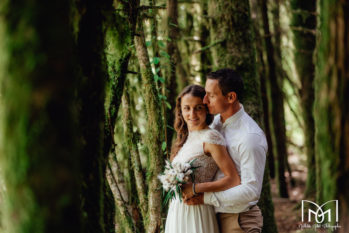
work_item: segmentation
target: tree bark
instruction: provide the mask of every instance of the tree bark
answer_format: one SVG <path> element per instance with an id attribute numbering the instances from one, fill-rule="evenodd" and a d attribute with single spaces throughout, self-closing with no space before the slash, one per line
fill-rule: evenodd
<path id="1" fill-rule="evenodd" d="M 122 198 L 121 190 L 124 190 L 124 182 L 121 178 L 121 172 L 116 163 L 112 163 L 111 155 L 115 155 L 115 150 L 116 144 L 114 138 L 115 134 L 114 130 L 116 125 L 116 120 L 121 102 L 121 99 L 127 74 L 129 61 L 131 54 L 129 47 L 133 44 L 132 37 L 134 33 L 135 25 L 130 25 L 129 21 L 129 16 L 121 11 L 116 11 L 115 14 L 109 14 L 105 23 L 106 30 L 106 58 L 108 65 L 108 78 L 106 86 L 105 111 L 104 134 L 103 154 L 105 158 L 109 158 L 109 163 L 110 169 L 108 169 L 107 176 L 115 197 L 116 209 L 112 208 L 105 208 L 105 216 L 111 217 L 116 220 L 118 227 L 122 228 L 125 232 L 133 232 L 135 228 L 131 219 L 131 215 L 128 211 L 126 202 Z M 111 230 L 115 228 L 112 223 L 106 226 L 106 228 Z M 118 174 L 113 174 L 112 166 L 116 170 Z M 119 5 L 121 9 L 125 10 L 125 6 Z M 106 221 L 109 223 L 112 221 Z"/>
<path id="2" fill-rule="evenodd" d="M 130 154 L 132 165 L 132 176 L 135 177 L 136 189 L 138 195 L 139 203 L 139 208 L 141 212 L 143 219 L 146 219 L 147 215 L 147 206 L 148 206 L 146 194 L 145 180 L 142 172 L 142 168 L 140 160 L 140 157 L 134 132 L 133 131 L 133 120 L 130 109 L 130 98 L 127 90 L 125 90 L 122 100 L 123 114 L 123 119 L 125 138 L 127 145 L 129 155 Z"/>
<path id="3" fill-rule="evenodd" d="M 208 36 L 210 32 L 209 30 L 208 11 L 208 1 L 206 0 L 202 0 L 200 4 L 201 11 L 200 30 L 200 43 L 201 49 L 206 48 L 204 47 L 209 46 L 210 41 Z M 206 76 L 211 70 L 212 58 L 208 48 L 204 50 L 200 52 L 200 70 L 201 84 L 205 86 L 206 80 Z"/>
<path id="4" fill-rule="evenodd" d="M 347 102 L 349 98 L 349 25 L 346 23 L 349 19 L 349 6 L 347 1 L 328 1 L 320 0 L 319 4 L 320 14 L 320 20 L 316 60 L 315 95 L 314 111 L 315 123 L 315 142 L 317 194 L 317 201 L 319 204 L 332 200 L 339 200 L 339 218 L 340 232 L 348 232 L 349 228 L 349 181 L 348 177 L 349 171 L 349 110 Z M 332 224 L 335 224 L 334 210 L 332 213 Z M 331 209 L 336 209 L 333 204 Z"/>
<path id="5" fill-rule="evenodd" d="M 85 214 L 83 219 L 84 225 L 84 232 L 106 232 L 106 226 L 111 226 L 105 220 L 105 213 L 106 191 L 106 174 L 107 154 L 103 152 L 104 144 L 104 132 L 105 112 L 104 108 L 105 94 L 105 87 L 107 79 L 107 65 L 104 51 L 105 47 L 105 31 L 103 25 L 107 22 L 107 18 L 112 12 L 112 0 L 107 0 L 96 2 L 87 0 L 77 2 L 77 7 L 80 15 L 78 36 L 77 39 L 77 49 L 81 75 L 79 86 L 78 96 L 80 105 L 80 124 L 82 132 L 82 155 L 81 159 L 82 175 L 82 192 L 81 196 L 82 200 L 82 209 Z"/>
<path id="6" fill-rule="evenodd" d="M 315 34 L 316 26 L 316 0 L 303 1 L 297 0 L 292 0 L 291 5 L 293 13 L 292 15 L 291 28 L 293 28 L 293 43 L 295 47 L 294 55 L 295 67 L 302 86 L 300 91 L 301 101 L 301 105 L 303 112 L 305 143 L 305 150 L 307 158 L 307 166 L 308 170 L 305 195 L 307 197 L 315 197 L 316 190 L 316 186 L 312 185 L 316 182 L 315 169 L 315 162 L 314 139 L 315 130 L 314 125 L 314 118 L 312 113 L 314 101 L 314 87 L 315 67 L 313 59 L 316 42 Z"/>
<path id="7" fill-rule="evenodd" d="M 149 151 L 149 155 L 148 159 L 149 163 L 147 178 L 149 183 L 148 196 L 148 216 L 146 224 L 146 232 L 151 233 L 160 232 L 161 218 L 161 194 L 161 187 L 159 179 L 156 176 L 162 172 L 163 162 L 163 156 L 161 146 L 164 138 L 163 136 L 161 108 L 161 104 L 159 98 L 149 60 L 149 58 L 145 42 L 142 21 L 140 19 L 137 25 L 137 36 L 135 36 L 135 42 L 136 52 L 140 66 L 141 75 L 144 87 L 144 96 L 146 101 L 147 123 L 147 131 L 148 137 L 146 142 Z"/>
<path id="8" fill-rule="evenodd" d="M 74 95 L 76 90 L 78 77 L 74 71 L 75 67 L 73 37 L 69 22 L 70 4 L 67 0 L 37 1 L 2 1 L 0 8 L 0 44 L 2 53 L 0 61 L 1 113 L 0 139 L 1 169 L 4 176 L 6 191 L 2 206 L 4 210 L 1 216 L 4 224 L 1 229 L 8 233 L 25 232 L 34 232 L 38 233 L 51 232 L 81 232 L 82 228 L 79 198 L 79 169 L 78 124 L 76 116 Z"/>
<path id="9" fill-rule="evenodd" d="M 261 93 L 261 97 L 263 108 L 263 117 L 264 129 L 268 145 L 269 150 L 268 151 L 268 155 L 267 160 L 269 168 L 270 178 L 275 178 L 275 157 L 273 151 L 273 146 L 271 136 L 271 128 L 269 120 L 270 116 L 270 109 L 267 90 L 267 79 L 268 67 L 266 66 L 265 55 L 265 44 L 263 39 L 261 35 L 262 22 L 261 18 L 262 18 L 259 10 L 259 6 L 257 3 L 258 0 L 254 1 L 251 1 L 251 9 L 255 15 L 256 18 L 253 21 L 253 26 L 255 34 L 256 40 L 257 65 L 257 69 L 259 74 L 260 79 Z"/>
<path id="10" fill-rule="evenodd" d="M 167 68 L 166 77 L 166 86 L 167 98 L 168 102 L 172 108 L 171 109 L 167 109 L 166 113 L 167 125 L 173 127 L 174 121 L 174 107 L 176 102 L 177 92 L 177 67 L 181 61 L 180 60 L 180 54 L 178 48 L 177 42 L 179 34 L 178 15 L 178 5 L 177 0 L 167 0 L 167 16 L 168 38 L 170 39 L 167 43 L 167 52 L 170 57 L 169 64 Z M 167 130 L 167 144 L 168 148 L 171 148 L 172 140 L 174 132 L 173 128 L 172 129 Z"/>
<path id="11" fill-rule="evenodd" d="M 270 121 L 272 136 L 273 145 L 275 145 L 273 149 L 275 154 L 277 155 L 276 168 L 276 173 L 279 195 L 286 198 L 288 197 L 287 186 L 285 175 L 285 158 L 287 158 L 286 138 L 283 99 L 282 86 L 278 79 L 276 69 L 275 54 L 273 45 L 271 39 L 270 35 L 269 22 L 267 12 L 267 4 L 266 0 L 260 0 L 260 8 L 263 21 L 263 26 L 265 41 L 268 65 L 269 75 L 269 79 L 268 81 L 270 93 L 269 99 L 271 111 L 271 117 Z"/>
<path id="12" fill-rule="evenodd" d="M 209 12 L 212 37 L 211 38 L 212 41 L 222 41 L 215 46 L 210 48 L 214 51 L 213 55 L 217 68 L 229 67 L 237 71 L 243 77 L 245 88 L 245 97 L 243 103 L 246 110 L 257 123 L 261 126 L 263 125 L 262 116 L 262 106 L 260 92 L 255 90 L 260 90 L 260 85 L 256 70 L 255 53 L 255 47 L 253 43 L 254 38 L 250 15 L 250 8 L 248 0 L 230 2 L 222 0 L 217 1 L 209 0 Z M 269 183 L 269 171 L 267 165 L 266 167 L 263 182 L 263 187 L 260 199 L 260 204 L 264 218 L 264 223 L 263 232 L 277 232 L 274 216 Z"/>

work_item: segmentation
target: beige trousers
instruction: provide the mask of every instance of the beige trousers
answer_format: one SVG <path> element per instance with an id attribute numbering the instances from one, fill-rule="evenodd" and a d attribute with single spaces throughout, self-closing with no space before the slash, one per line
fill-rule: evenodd
<path id="1" fill-rule="evenodd" d="M 258 206 L 256 205 L 249 210 L 245 212 L 237 214 L 227 213 L 218 213 L 217 216 L 219 227 L 220 229 L 220 233 L 241 233 L 245 232 L 250 233 L 260 233 L 262 229 L 263 223 L 263 219 L 262 214 Z"/>

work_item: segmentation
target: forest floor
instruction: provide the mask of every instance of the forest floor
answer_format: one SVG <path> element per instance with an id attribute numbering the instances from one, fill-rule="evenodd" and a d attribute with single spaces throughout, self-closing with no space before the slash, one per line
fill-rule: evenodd
<path id="1" fill-rule="evenodd" d="M 271 180 L 272 194 L 274 206 L 274 213 L 278 229 L 278 233 L 295 233 L 302 232 L 299 227 L 301 223 L 301 210 L 300 206 L 304 191 L 305 187 L 305 183 L 303 182 L 295 181 L 297 182 L 295 187 L 289 187 L 289 198 L 282 198 L 278 197 L 276 185 L 274 180 Z M 294 171 L 291 172 L 294 173 Z"/>
<path id="2" fill-rule="evenodd" d="M 288 188 L 289 198 L 282 198 L 278 197 L 276 184 L 274 178 L 271 182 L 271 187 L 272 195 L 274 206 L 274 213 L 278 229 L 278 233 L 294 233 L 317 232 L 323 232 L 319 230 L 318 231 L 310 230 L 302 230 L 300 227 L 302 223 L 301 218 L 301 202 L 304 197 L 306 178 L 307 173 L 306 168 L 299 165 L 298 161 L 294 164 L 291 157 L 290 165 L 292 172 L 292 176 L 295 182 L 294 187 L 290 186 L 289 177 L 287 177 L 288 183 Z"/>

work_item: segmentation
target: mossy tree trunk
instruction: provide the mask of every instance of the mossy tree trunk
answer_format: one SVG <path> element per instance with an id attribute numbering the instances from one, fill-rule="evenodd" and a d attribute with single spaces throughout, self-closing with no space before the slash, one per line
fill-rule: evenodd
<path id="1" fill-rule="evenodd" d="M 201 11 L 200 28 L 200 45 L 202 50 L 200 53 L 200 72 L 201 82 L 204 86 L 206 81 L 206 76 L 211 70 L 212 59 L 211 54 L 209 49 L 208 49 L 210 41 L 208 36 L 210 32 L 209 30 L 208 11 L 208 0 L 202 0 L 200 4 Z"/>
<path id="2" fill-rule="evenodd" d="M 105 111 L 104 133 L 103 156 L 106 158 L 115 156 L 115 151 L 116 143 L 114 138 L 115 134 L 114 130 L 123 92 L 128 69 L 128 65 L 131 54 L 130 47 L 133 43 L 132 37 L 136 26 L 129 21 L 129 17 L 125 12 L 125 7 L 120 4 L 115 14 L 108 15 L 107 20 L 104 24 L 107 30 L 106 33 L 106 55 L 108 66 L 108 80 L 106 86 Z M 116 220 L 116 224 L 126 232 L 134 232 L 134 226 L 131 218 L 128 212 L 126 203 L 121 199 L 121 193 L 114 193 L 117 213 L 111 208 L 105 208 L 105 216 L 109 219 L 111 217 Z M 120 175 L 120 168 L 116 168 L 119 174 L 111 174 L 112 165 L 108 164 L 109 171 L 108 176 L 112 177 L 109 181 L 112 187 L 121 187 L 123 184 L 119 181 L 123 179 Z M 106 227 L 111 230 L 115 228 L 111 226 L 112 221 L 107 220 L 108 225 Z M 110 203 L 108 202 L 106 206 Z"/>
<path id="3" fill-rule="evenodd" d="M 308 171 L 307 176 L 305 196 L 308 197 L 315 197 L 316 188 L 315 183 L 315 163 L 314 140 L 315 129 L 314 126 L 313 108 L 314 100 L 314 86 L 315 68 L 313 58 L 316 41 L 315 37 L 316 23 L 316 0 L 303 1 L 299 0 L 292 0 L 291 5 L 293 14 L 292 15 L 291 27 L 293 31 L 293 43 L 295 48 L 294 55 L 295 68 L 302 86 L 300 90 L 301 104 L 303 113 L 305 144 L 305 151 L 307 158 L 307 165 Z"/>
<path id="4" fill-rule="evenodd" d="M 148 214 L 145 225 L 146 227 L 146 232 L 151 233 L 159 232 L 161 224 L 161 197 L 161 187 L 159 179 L 156 177 L 162 172 L 163 162 L 163 153 L 161 147 L 164 139 L 163 130 L 163 123 L 161 111 L 161 105 L 150 64 L 148 52 L 146 47 L 142 22 L 141 18 L 139 18 L 137 25 L 136 35 L 134 39 L 137 57 L 139 62 L 143 85 L 144 85 L 144 96 L 146 105 L 147 121 L 147 135 L 148 135 L 146 144 L 149 152 L 148 159 L 147 181 L 148 183 Z"/>
<path id="5" fill-rule="evenodd" d="M 78 94 L 80 109 L 80 124 L 82 132 L 82 153 L 81 157 L 82 177 L 82 201 L 81 205 L 84 212 L 84 232 L 105 232 L 110 230 L 105 228 L 112 226 L 106 220 L 114 220 L 104 215 L 107 214 L 106 207 L 113 207 L 105 204 L 111 204 L 112 200 L 107 201 L 108 187 L 106 176 L 107 154 L 103 152 L 104 146 L 104 135 L 105 111 L 104 107 L 106 82 L 108 77 L 105 53 L 105 24 L 112 13 L 112 0 L 95 1 L 85 0 L 76 2 L 77 9 L 80 15 L 78 24 L 79 28 L 77 36 L 77 47 L 78 59 L 80 66 L 80 80 Z"/>
<path id="6" fill-rule="evenodd" d="M 260 80 L 261 92 L 261 97 L 263 108 L 263 117 L 264 129 L 267 140 L 269 151 L 268 149 L 268 153 L 267 162 L 268 160 L 270 178 L 275 178 L 275 157 L 273 151 L 273 146 L 271 136 L 271 128 L 269 119 L 270 117 L 270 109 L 267 90 L 267 80 L 268 68 L 266 64 L 267 62 L 265 58 L 265 42 L 261 35 L 263 30 L 262 31 L 263 25 L 262 18 L 260 13 L 259 6 L 257 0 L 251 2 L 251 10 L 255 16 L 253 20 L 253 26 L 255 35 L 256 47 L 256 54 L 257 68 Z"/>
<path id="7" fill-rule="evenodd" d="M 349 228 L 349 141 L 348 137 L 349 133 L 349 110 L 347 102 L 349 98 L 349 27 L 348 23 L 349 17 L 349 5 L 347 1 L 339 1 L 337 0 L 329 1 L 319 0 L 320 16 L 320 24 L 319 29 L 316 62 L 315 93 L 314 113 L 315 119 L 315 139 L 317 198 L 319 204 L 332 200 L 339 199 L 339 225 L 341 225 L 340 232 L 348 232 Z M 334 215 L 331 220 L 335 220 Z"/>
<path id="8" fill-rule="evenodd" d="M 167 52 L 170 57 L 169 64 L 167 67 L 166 82 L 166 94 L 168 102 L 172 108 L 170 109 L 167 108 L 166 116 L 167 122 L 165 123 L 172 127 L 173 127 L 174 121 L 174 107 L 176 102 L 177 90 L 177 67 L 180 62 L 180 55 L 177 42 L 179 36 L 178 13 L 178 4 L 177 0 L 167 0 L 167 18 L 168 36 L 169 40 L 167 43 Z M 170 149 L 174 132 L 175 131 L 169 128 L 167 131 L 167 145 Z"/>
<path id="9" fill-rule="evenodd" d="M 269 70 L 268 77 L 269 98 L 271 113 L 270 125 L 271 127 L 272 140 L 274 147 L 269 149 L 273 149 L 274 154 L 277 156 L 277 160 L 275 164 L 278 189 L 280 197 L 288 197 L 287 186 L 285 175 L 285 158 L 287 158 L 286 138 L 286 134 L 284 112 L 283 98 L 282 87 L 280 80 L 278 80 L 276 68 L 275 53 L 274 47 L 271 40 L 269 25 L 267 4 L 267 0 L 261 0 L 260 3 L 260 8 L 262 17 L 265 42 L 267 56 L 268 72 Z"/>
<path id="10" fill-rule="evenodd" d="M 69 18 L 70 8 L 70 2 L 65 0 L 37 1 L 2 1 L 0 5 L 1 10 L 0 21 L 0 41 L 2 57 L 0 61 L 1 109 L 1 134 L 0 139 L 1 169 L 4 174 L 6 192 L 2 207 L 3 230 L 8 233 L 31 232 L 41 233 L 48 232 L 81 232 L 82 228 L 79 198 L 79 167 L 78 132 L 74 96 L 76 90 L 78 77 L 74 71 L 76 66 L 73 52 L 74 48 Z"/>
<path id="11" fill-rule="evenodd" d="M 285 97 L 283 89 L 285 77 L 287 74 L 284 69 L 283 66 L 284 61 L 282 53 L 282 41 L 283 31 L 284 31 L 281 24 L 280 11 L 281 7 L 286 5 L 284 0 L 272 0 L 272 7 L 271 11 L 272 19 L 271 21 L 273 26 L 272 27 L 273 29 L 272 36 L 274 51 L 275 67 L 272 68 L 276 70 L 277 81 L 278 79 L 278 84 L 281 90 L 283 101 L 285 100 L 288 101 L 286 95 Z M 279 131 L 285 131 L 285 142 L 286 153 L 284 157 L 284 165 L 285 169 L 283 169 L 288 171 L 289 178 L 289 182 L 293 188 L 295 185 L 295 181 L 292 176 L 292 173 L 290 165 L 288 161 L 287 146 L 286 125 L 285 116 L 283 116 L 283 124 L 285 129 Z M 282 106 L 282 110 L 284 113 L 284 106 Z M 292 107 L 289 105 L 290 109 Z"/>
<path id="12" fill-rule="evenodd" d="M 144 232 L 142 221 L 147 218 L 148 208 L 148 202 L 146 193 L 147 191 L 145 179 L 142 170 L 139 151 L 138 149 L 136 136 L 133 130 L 133 118 L 131 114 L 130 105 L 130 97 L 127 89 L 125 89 L 122 99 L 123 115 L 123 123 L 125 138 L 129 156 L 130 154 L 131 169 L 132 177 L 134 177 L 135 185 L 135 191 L 137 195 L 134 194 L 135 198 L 138 203 L 137 207 L 135 212 L 139 212 L 141 214 L 137 214 L 138 219 L 134 219 L 136 223 L 138 223 L 138 232 Z"/>
<path id="13" fill-rule="evenodd" d="M 209 15 L 211 19 L 211 40 L 220 42 L 213 47 L 217 68 L 229 67 L 237 71 L 243 78 L 245 86 L 245 96 L 243 103 L 246 110 L 256 121 L 261 126 L 263 125 L 262 108 L 262 104 L 260 94 L 260 85 L 256 70 L 255 49 L 253 42 L 254 37 L 250 15 L 250 8 L 248 0 L 238 1 L 223 1 L 225 0 L 215 1 L 211 0 L 209 3 Z M 267 162 L 264 176 L 262 192 L 259 203 L 263 213 L 264 219 L 264 223 L 263 232 L 277 232 L 274 216 L 269 181 L 269 172 Z"/>

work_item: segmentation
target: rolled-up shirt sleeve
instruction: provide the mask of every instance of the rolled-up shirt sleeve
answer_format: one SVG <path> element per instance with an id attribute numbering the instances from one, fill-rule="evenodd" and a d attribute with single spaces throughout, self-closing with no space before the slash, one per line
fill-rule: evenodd
<path id="1" fill-rule="evenodd" d="M 240 145 L 238 149 L 239 150 L 240 158 L 241 184 L 227 190 L 219 192 L 210 192 L 204 193 L 204 203 L 212 205 L 218 208 L 219 211 L 228 212 L 240 212 L 248 209 L 250 205 L 249 203 L 257 203 L 261 192 L 265 165 L 267 146 L 263 139 L 265 139 L 257 135 L 253 135 L 247 142 Z"/>

